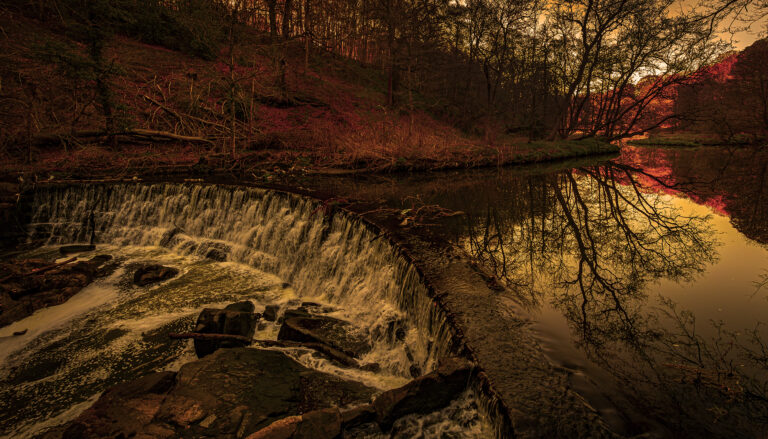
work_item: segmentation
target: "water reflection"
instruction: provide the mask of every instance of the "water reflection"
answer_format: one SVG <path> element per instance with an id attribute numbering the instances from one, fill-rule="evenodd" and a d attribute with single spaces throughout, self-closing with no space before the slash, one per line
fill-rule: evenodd
<path id="1" fill-rule="evenodd" d="M 536 328 L 552 360 L 573 372 L 575 386 L 621 433 L 668 437 L 767 437 L 768 428 L 768 287 L 755 289 L 768 265 L 768 152 L 744 149 L 677 150 L 626 148 L 620 158 L 607 163 L 525 172 L 499 170 L 448 174 L 430 178 L 394 179 L 379 183 L 343 184 L 351 195 L 397 204 L 411 195 L 427 203 L 466 213 L 463 217 L 446 220 L 440 232 L 447 233 L 500 282 L 504 283 L 538 322 Z"/>
<path id="2" fill-rule="evenodd" d="M 680 437 L 762 437 L 766 432 L 768 391 L 765 326 L 759 321 L 700 321 L 694 312 L 680 307 L 657 282 L 684 284 L 695 294 L 700 275 L 717 263 L 720 237 L 730 231 L 717 226 L 708 210 L 694 209 L 684 195 L 699 202 L 715 204 L 714 212 L 739 212 L 731 217 L 735 226 L 763 239 L 765 204 L 760 202 L 765 180 L 735 192 L 744 183 L 722 177 L 730 167 L 717 167 L 718 175 L 684 174 L 673 166 L 695 162 L 689 159 L 667 162 L 666 174 L 622 161 L 515 180 L 482 209 L 468 212 L 465 237 L 461 240 L 470 254 L 503 279 L 530 309 L 555 310 L 566 319 L 572 341 L 589 360 L 614 377 L 618 383 L 595 383 L 613 389 L 601 392 L 619 406 L 626 433 L 640 433 L 650 428 L 660 435 Z M 579 360 L 555 352 L 554 358 L 578 364 Z M 728 296 L 729 291 L 719 291 L 720 301 L 746 299 Z M 743 201 L 752 200 L 747 210 Z M 632 407 L 621 407 L 628 401 Z"/>

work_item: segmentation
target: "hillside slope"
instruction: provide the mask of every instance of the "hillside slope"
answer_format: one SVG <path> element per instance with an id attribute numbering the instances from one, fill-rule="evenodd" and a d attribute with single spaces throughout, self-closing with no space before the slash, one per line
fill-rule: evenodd
<path id="1" fill-rule="evenodd" d="M 431 169 L 517 163 L 612 151 L 616 148 L 597 142 L 527 143 L 521 139 L 485 140 L 469 136 L 417 109 L 386 109 L 382 71 L 324 53 L 313 52 L 309 70 L 304 68 L 304 53 L 299 41 L 275 44 L 256 32 L 246 30 L 235 47 L 223 47 L 218 60 L 207 61 L 121 36 L 112 37 L 105 51 L 110 71 L 104 74 L 115 103 L 115 137 L 103 135 L 105 118 L 99 104 L 93 70 L 88 76 L 86 47 L 67 38 L 64 32 L 0 8 L 0 151 L 4 173 L 31 173 L 81 175 L 184 172 L 228 169 L 259 174 L 275 168 L 321 172 L 338 169 L 373 171 L 400 169 Z"/>

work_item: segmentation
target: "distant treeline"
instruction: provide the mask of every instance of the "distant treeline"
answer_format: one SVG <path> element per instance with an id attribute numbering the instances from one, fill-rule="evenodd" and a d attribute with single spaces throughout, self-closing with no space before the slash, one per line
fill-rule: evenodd
<path id="1" fill-rule="evenodd" d="M 765 138 L 768 133 L 768 40 L 762 38 L 738 54 L 728 54 L 719 62 L 698 72 L 695 79 L 679 89 L 674 110 L 681 117 L 675 128 L 718 134 L 724 140 L 735 140 L 752 141 Z"/>

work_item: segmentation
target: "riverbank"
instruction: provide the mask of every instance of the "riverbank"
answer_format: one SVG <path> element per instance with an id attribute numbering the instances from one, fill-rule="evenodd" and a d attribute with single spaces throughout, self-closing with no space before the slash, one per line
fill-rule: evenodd
<path id="1" fill-rule="evenodd" d="M 216 153 L 191 145 L 156 145 L 127 147 L 116 150 L 101 145 L 93 145 L 68 151 L 55 149 L 36 153 L 36 160 L 31 163 L 10 159 L 0 165 L 0 170 L 5 176 L 38 179 L 88 179 L 144 177 L 170 175 L 202 176 L 220 173 L 228 173 L 268 180 L 283 174 L 303 175 L 307 174 L 324 175 L 367 174 L 403 171 L 427 171 L 521 165 L 600 155 L 615 154 L 619 152 L 618 146 L 596 140 L 541 142 L 492 148 L 470 148 L 466 150 L 447 150 L 439 157 L 421 156 L 412 151 L 414 155 L 408 158 L 389 156 L 361 158 L 325 156 L 321 151 L 302 151 L 268 150 L 247 152 L 235 155 Z"/>

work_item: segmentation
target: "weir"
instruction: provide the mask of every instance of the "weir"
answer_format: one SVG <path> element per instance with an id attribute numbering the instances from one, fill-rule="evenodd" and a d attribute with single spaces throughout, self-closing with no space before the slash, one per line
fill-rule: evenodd
<path id="1" fill-rule="evenodd" d="M 374 348 L 365 360 L 378 362 L 389 373 L 406 378 L 413 360 L 425 373 L 434 369 L 439 358 L 462 351 L 463 347 L 443 309 L 434 302 L 417 268 L 374 226 L 341 210 L 327 212 L 319 201 L 290 193 L 242 186 L 167 183 L 151 184 L 124 183 L 42 187 L 35 191 L 31 205 L 30 233 L 35 237 L 45 237 L 50 245 L 88 242 L 93 235 L 96 243 L 120 246 L 161 246 L 183 255 L 214 258 L 245 264 L 276 276 L 290 284 L 300 298 L 321 300 L 345 310 L 345 318 L 365 329 Z M 508 420 L 500 412 L 497 399 L 490 393 L 479 391 L 478 403 L 492 423 L 497 437 L 510 435 Z M 394 348 L 385 335 L 387 326 L 394 320 L 405 326 L 410 354 Z M 483 383 L 473 383 L 475 391 L 485 388 Z"/>

